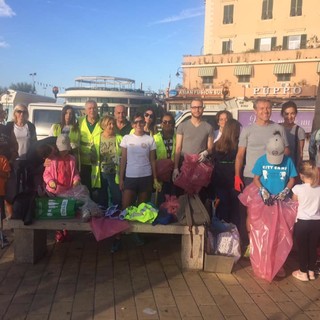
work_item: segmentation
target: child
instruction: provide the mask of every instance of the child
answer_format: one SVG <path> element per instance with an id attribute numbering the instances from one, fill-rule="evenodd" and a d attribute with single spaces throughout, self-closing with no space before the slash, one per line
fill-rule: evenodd
<path id="1" fill-rule="evenodd" d="M 56 145 L 59 153 L 51 159 L 50 163 L 45 169 L 43 176 L 44 181 L 46 185 L 46 190 L 55 195 L 59 195 L 80 184 L 80 176 L 76 167 L 76 160 L 74 156 L 68 153 L 71 149 L 70 140 L 68 136 L 62 134 L 57 138 Z"/>
<path id="2" fill-rule="evenodd" d="M 3 234 L 3 220 L 6 217 L 5 212 L 4 198 L 6 193 L 5 188 L 6 190 L 6 183 L 9 176 L 10 171 L 10 167 L 9 163 L 7 159 L 3 154 L 4 151 L 2 146 L 0 143 L 0 207 L 1 213 L 0 217 L 1 221 L 1 228 L 0 233 L 2 243 L 1 244 L 2 248 L 8 245 L 9 243 L 6 238 Z"/>
<path id="3" fill-rule="evenodd" d="M 280 200 L 282 201 L 289 195 L 290 191 L 294 184 L 297 173 L 292 159 L 284 154 L 285 146 L 283 139 L 278 131 L 277 130 L 272 138 L 270 138 L 266 146 L 266 154 L 259 158 L 256 162 L 252 171 L 254 175 L 253 183 L 259 188 L 260 194 L 264 203 L 269 206 L 272 205 L 275 200 Z"/>
<path id="4" fill-rule="evenodd" d="M 318 169 L 313 161 L 303 161 L 300 167 L 300 177 L 303 184 L 300 184 L 293 187 L 293 200 L 298 201 L 298 206 L 297 221 L 295 227 L 295 233 L 299 250 L 298 255 L 300 268 L 292 273 L 294 277 L 302 281 L 315 280 L 315 268 L 317 257 L 317 247 L 320 234 L 320 197 L 319 174 Z"/>
<path id="5" fill-rule="evenodd" d="M 260 195 L 264 204 L 268 206 L 274 206 L 267 211 L 260 203 L 259 195 L 256 200 L 246 204 L 240 199 L 248 208 L 247 229 L 249 233 L 250 243 L 250 259 L 255 273 L 261 277 L 271 281 L 275 275 L 279 277 L 285 277 L 285 271 L 282 266 L 286 259 L 291 249 L 292 239 L 292 235 L 291 231 L 293 228 L 295 212 L 288 211 L 286 204 L 281 202 L 289 196 L 290 191 L 294 184 L 294 179 L 297 175 L 295 167 L 291 158 L 284 155 L 285 145 L 284 141 L 279 132 L 275 132 L 266 145 L 266 154 L 260 157 L 256 162 L 252 171 L 254 175 L 253 184 L 247 187 L 244 193 L 251 193 L 250 198 L 254 198 L 252 192 L 253 188 L 258 187 Z M 276 253 L 281 251 L 281 256 Z M 285 243 L 282 242 L 285 238 Z"/>

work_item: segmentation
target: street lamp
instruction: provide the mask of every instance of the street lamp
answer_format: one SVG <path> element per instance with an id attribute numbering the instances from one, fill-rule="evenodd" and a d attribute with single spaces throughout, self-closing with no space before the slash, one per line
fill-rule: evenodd
<path id="1" fill-rule="evenodd" d="M 35 93 L 36 92 L 35 87 L 35 76 L 38 74 L 36 73 L 31 73 L 28 75 L 32 77 L 33 88 L 33 92 L 31 93 Z"/>
<path id="2" fill-rule="evenodd" d="M 176 75 L 175 73 L 176 77 L 183 77 L 183 68 L 181 67 L 180 66 L 177 70 Z"/>

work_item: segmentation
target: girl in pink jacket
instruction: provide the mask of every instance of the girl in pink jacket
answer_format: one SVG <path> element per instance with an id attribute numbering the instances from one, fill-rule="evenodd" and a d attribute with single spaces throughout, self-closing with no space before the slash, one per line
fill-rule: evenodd
<path id="1" fill-rule="evenodd" d="M 46 190 L 58 196 L 59 195 L 64 193 L 74 187 L 80 184 L 80 176 L 76 167 L 76 160 L 74 156 L 68 153 L 71 149 L 70 140 L 67 135 L 61 134 L 57 139 L 56 144 L 59 151 L 59 154 L 51 159 L 49 166 L 46 167 L 43 176 L 44 181 L 46 184 Z"/>

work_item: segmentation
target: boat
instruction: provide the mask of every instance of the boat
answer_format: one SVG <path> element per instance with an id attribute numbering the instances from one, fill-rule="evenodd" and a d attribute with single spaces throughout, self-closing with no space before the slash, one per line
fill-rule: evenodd
<path id="1" fill-rule="evenodd" d="M 120 104 L 127 107 L 127 117 L 131 118 L 133 114 L 141 109 L 145 109 L 149 107 L 157 107 L 156 101 L 156 97 L 154 93 L 146 92 L 141 89 L 135 89 L 135 80 L 109 76 L 83 76 L 75 78 L 75 86 L 73 87 L 66 88 L 64 93 L 59 93 L 57 97 L 66 99 L 64 103 L 79 106 L 84 106 L 87 100 L 92 100 L 96 101 L 100 110 L 100 114 L 106 114 L 113 115 L 114 107 Z"/>

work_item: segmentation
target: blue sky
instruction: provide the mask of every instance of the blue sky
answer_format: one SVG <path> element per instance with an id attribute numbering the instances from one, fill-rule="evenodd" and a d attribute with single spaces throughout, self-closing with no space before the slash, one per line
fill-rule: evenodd
<path id="1" fill-rule="evenodd" d="M 12 83 L 21 82 L 33 82 L 30 73 L 38 73 L 35 78 L 37 93 L 43 94 L 45 85 L 55 86 L 66 88 L 74 85 L 74 79 L 79 76 L 114 76 L 135 79 L 137 88 L 143 83 L 143 89 L 156 91 L 167 87 L 171 74 L 171 87 L 182 81 L 175 76 L 185 54 L 198 55 L 202 52 L 204 21 L 204 0 L 129 0 L 125 1 L 111 0 L 0 0 L 0 86 L 8 86 Z M 51 87 L 47 86 L 46 95 L 51 94 Z"/>

